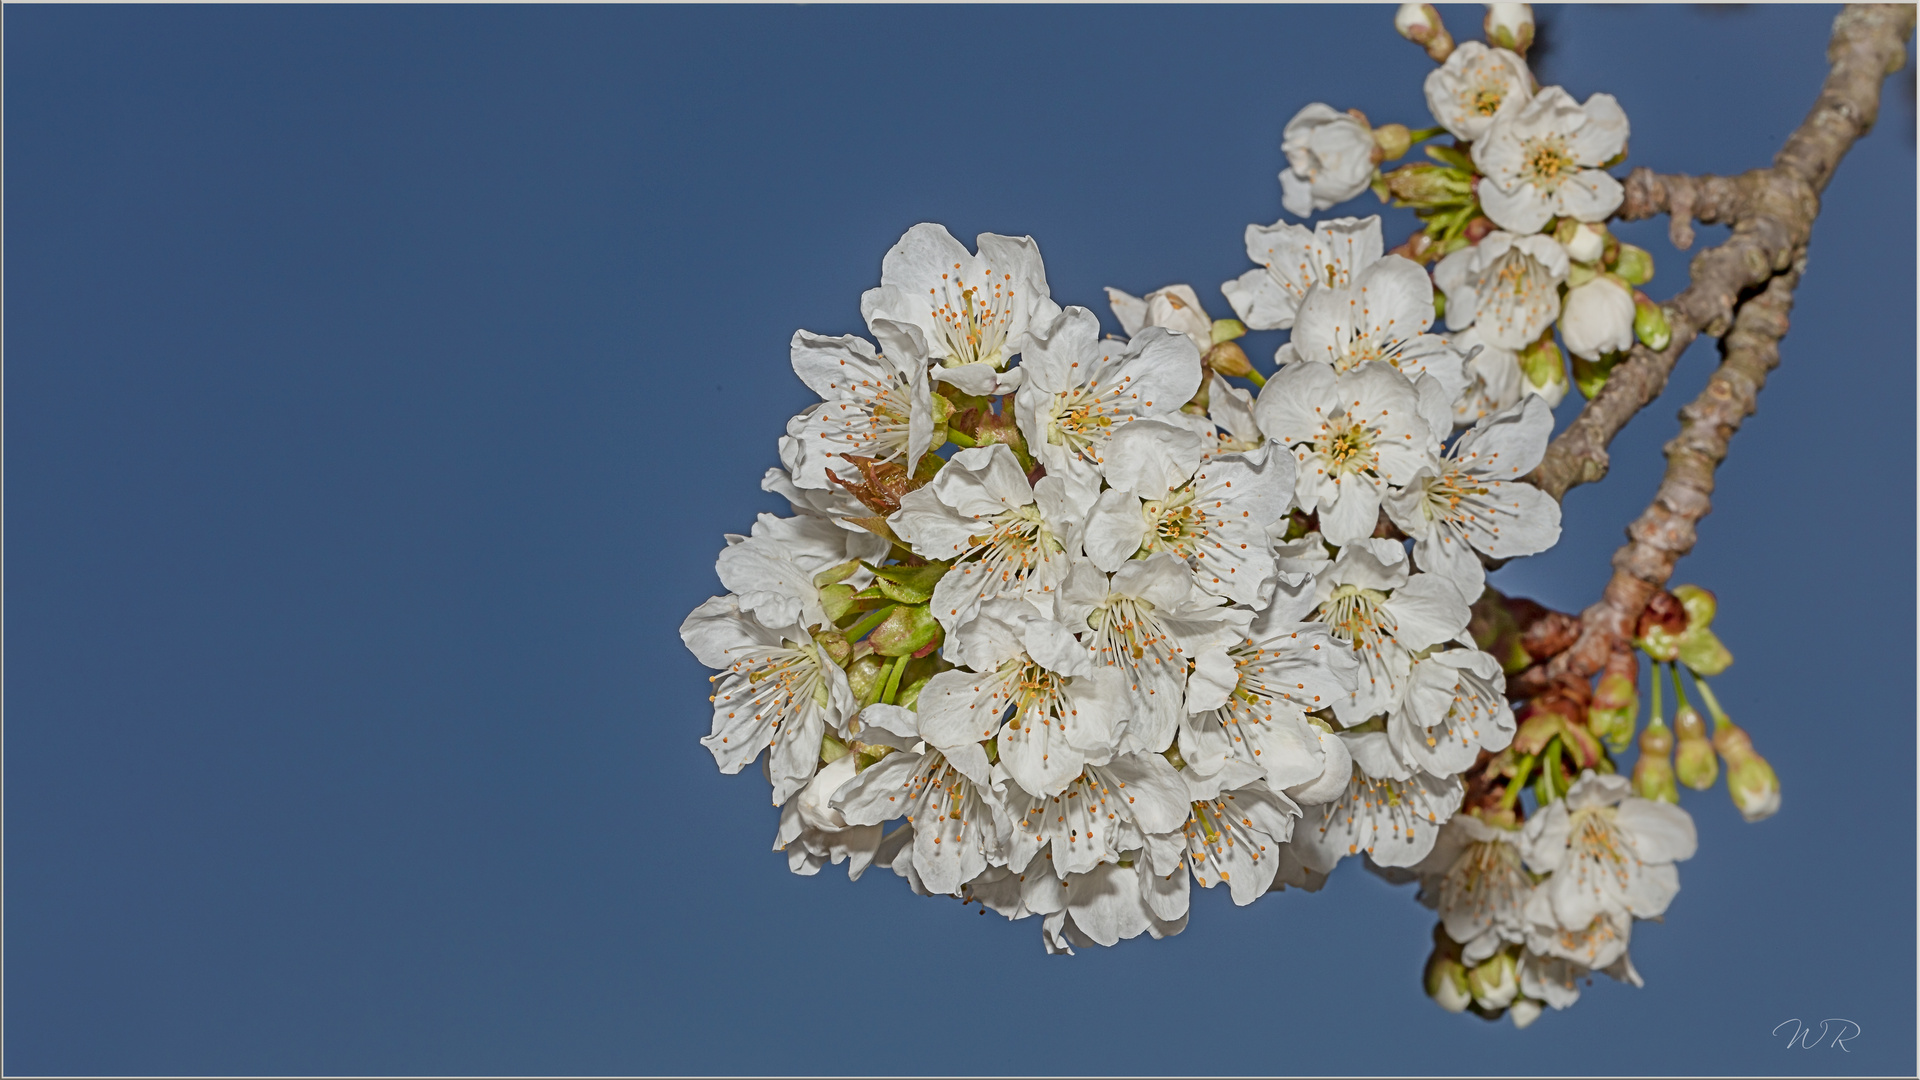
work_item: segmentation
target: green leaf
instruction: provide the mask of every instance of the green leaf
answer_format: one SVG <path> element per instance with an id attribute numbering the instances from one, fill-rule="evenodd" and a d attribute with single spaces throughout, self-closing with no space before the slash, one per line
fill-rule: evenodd
<path id="1" fill-rule="evenodd" d="M 1710 629 L 1704 626 L 1693 626 L 1679 637 L 1678 660 L 1696 675 L 1710 677 L 1721 674 L 1734 661 L 1731 653 Z"/>

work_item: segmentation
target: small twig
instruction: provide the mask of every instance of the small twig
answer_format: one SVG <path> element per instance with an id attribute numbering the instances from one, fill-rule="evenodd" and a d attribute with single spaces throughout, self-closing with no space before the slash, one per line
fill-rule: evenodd
<path id="1" fill-rule="evenodd" d="M 1690 285 L 1665 306 L 1673 336 L 1668 348 L 1657 353 L 1638 344 L 1576 420 L 1552 444 L 1529 480 L 1558 499 L 1572 486 L 1601 478 L 1607 471 L 1606 447 L 1627 421 L 1662 391 L 1678 357 L 1700 333 L 1723 338 L 1723 361 L 1700 396 L 1681 411 L 1681 433 L 1667 445 L 1668 470 L 1652 503 L 1628 531 L 1630 541 L 1613 556 L 1614 572 L 1599 601 L 1582 613 L 1580 636 L 1569 649 L 1511 680 L 1514 695 L 1537 694 L 1557 684 L 1585 683 L 1632 633 L 1645 604 L 1669 581 L 1675 562 L 1693 548 L 1698 521 L 1710 512 L 1713 475 L 1741 421 L 1753 412 L 1766 376 L 1779 361 L 1778 349 L 1823 189 L 1846 151 L 1875 122 L 1883 78 L 1904 64 L 1906 39 L 1913 30 L 1916 9 L 1909 5 L 1851 5 L 1836 19 L 1829 49 L 1830 71 L 1812 112 L 1787 140 L 1772 167 L 1731 178 L 1664 176 L 1640 169 L 1629 178 L 1627 218 L 1669 212 L 1676 246 L 1691 241 L 1691 220 L 1731 222 L 1734 236 L 1692 260 Z"/>

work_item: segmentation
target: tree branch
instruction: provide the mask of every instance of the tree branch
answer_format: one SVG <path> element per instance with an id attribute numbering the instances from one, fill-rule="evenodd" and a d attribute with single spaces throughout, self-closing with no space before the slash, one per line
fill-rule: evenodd
<path id="1" fill-rule="evenodd" d="M 1653 502 L 1628 530 L 1630 541 L 1613 556 L 1614 573 L 1599 601 L 1582 613 L 1580 636 L 1571 648 L 1511 679 L 1514 696 L 1536 694 L 1556 684 L 1583 682 L 1604 667 L 1608 654 L 1630 637 L 1642 609 L 1670 578 L 1675 562 L 1693 548 L 1698 521 L 1710 512 L 1713 475 L 1733 433 L 1757 405 L 1757 393 L 1779 358 L 1778 342 L 1787 330 L 1792 293 L 1804 268 L 1806 244 L 1819 209 L 1818 195 L 1851 145 L 1870 128 L 1877 115 L 1882 80 L 1905 62 L 1904 42 L 1914 27 L 1915 9 L 1908 5 L 1851 5 L 1836 20 L 1829 49 L 1830 71 L 1811 113 L 1787 140 L 1772 167 L 1731 178 L 1663 176 L 1642 168 L 1630 176 L 1623 218 L 1670 213 L 1675 244 L 1691 240 L 1690 220 L 1732 222 L 1730 240 L 1694 257 L 1688 287 L 1665 306 L 1673 336 L 1668 348 L 1657 353 L 1638 344 L 1576 420 L 1550 446 L 1541 464 L 1528 479 L 1558 499 L 1571 487 L 1606 475 L 1606 447 L 1626 422 L 1663 390 L 1676 360 L 1701 332 L 1724 338 L 1722 363 L 1700 396 L 1681 411 L 1681 433 L 1666 446 L 1668 469 Z"/>

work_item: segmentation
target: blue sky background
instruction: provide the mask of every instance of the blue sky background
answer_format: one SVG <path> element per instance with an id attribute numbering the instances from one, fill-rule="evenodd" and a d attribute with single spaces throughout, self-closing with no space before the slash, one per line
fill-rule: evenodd
<path id="1" fill-rule="evenodd" d="M 810 400 L 786 362 L 793 329 L 851 333 L 886 246 L 915 221 L 1037 237 L 1056 299 L 1105 309 L 1101 290 L 1191 282 L 1220 317 L 1219 283 L 1245 270 L 1243 226 L 1279 218 L 1280 127 L 1312 99 L 1419 126 L 1426 59 L 1391 32 L 1391 8 L 10 8 L 6 9 L 6 1070 L 11 1073 L 1214 1072 L 1910 1073 L 1915 1068 L 1913 67 L 1889 80 L 1880 127 L 1851 152 L 1828 191 L 1780 369 L 1735 443 L 1698 550 L 1677 574 L 1720 593 L 1718 630 L 1740 660 L 1716 685 L 1786 787 L 1778 817 L 1746 826 L 1719 790 L 1687 797 L 1703 841 L 1664 924 L 1639 924 L 1632 949 L 1647 989 L 1596 982 L 1577 1007 L 1523 1031 L 1441 1012 L 1420 991 L 1431 913 L 1349 863 L 1322 894 L 1276 893 L 1243 910 L 1205 891 L 1184 935 L 1049 959 L 1037 928 L 914 897 L 895 876 L 789 875 L 758 771 L 723 778 L 696 740 L 708 729 L 705 673 L 675 637 L 682 615 L 713 592 L 720 536 L 781 505 L 756 487 L 785 420 Z M 1633 122 L 1630 165 L 1730 173 L 1765 164 L 1817 95 L 1832 8 L 1547 9 L 1541 80 L 1618 96 Z M 1561 547 L 1501 571 L 1497 585 L 1575 611 L 1598 595 L 1612 550 L 1659 480 L 1661 444 L 1716 360 L 1703 345 L 1615 446 L 1612 478 L 1569 495 Z M 1788 1051 L 1770 1029 L 1790 1018 L 1849 1017 L 1864 1029 L 1847 1051 Z M 1685 264 L 1654 221 L 1619 230 L 1657 256 L 1656 298 L 1679 289 Z M 1478 8 L 1446 9 L 1458 36 L 1475 36 Z"/>

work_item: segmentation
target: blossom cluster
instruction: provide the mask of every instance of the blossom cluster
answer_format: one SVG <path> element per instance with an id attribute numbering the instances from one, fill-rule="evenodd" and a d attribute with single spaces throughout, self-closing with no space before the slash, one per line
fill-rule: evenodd
<path id="1" fill-rule="evenodd" d="M 1440 918 L 1425 987 L 1442 1006 L 1526 1022 L 1573 1002 L 1590 971 L 1639 983 L 1627 953 L 1633 920 L 1660 917 L 1679 887 L 1674 864 L 1694 854 L 1694 826 L 1677 801 L 1658 695 L 1631 781 L 1611 764 L 1635 731 L 1638 664 L 1630 652 L 1593 687 L 1509 704 L 1507 678 L 1530 663 L 1516 611 L 1486 583 L 1490 567 L 1551 548 L 1561 532 L 1559 503 L 1524 480 L 1544 455 L 1567 378 L 1553 335 L 1556 324 L 1588 394 L 1631 341 L 1665 332 L 1634 291 L 1652 263 L 1605 231 L 1622 189 L 1604 170 L 1625 152 L 1627 118 L 1604 93 L 1582 103 L 1532 81 L 1512 26 L 1456 48 L 1414 25 L 1431 9 L 1407 5 L 1401 28 L 1444 62 L 1425 87 L 1438 126 L 1416 132 L 1311 104 L 1286 126 L 1283 206 L 1301 217 L 1371 190 L 1417 208 L 1423 230 L 1389 252 L 1378 216 L 1247 227 L 1252 270 L 1221 287 L 1239 319 L 1212 319 L 1189 285 L 1106 297 L 1124 336 L 1103 336 L 1095 311 L 1055 301 L 1033 239 L 983 233 L 971 250 L 937 224 L 914 225 L 887 253 L 860 306 L 868 335 L 794 334 L 790 363 L 819 402 L 790 420 L 762 485 L 791 506 L 728 538 L 715 566 L 724 589 L 684 620 L 682 640 L 714 674 L 709 751 L 729 775 L 759 761 L 780 814 L 774 843 L 794 872 L 891 870 L 915 891 L 1038 922 L 1049 953 L 1183 930 L 1192 889 L 1222 886 L 1239 906 L 1290 886 L 1313 891 L 1348 857 L 1393 880 L 1416 881 Z M 1643 651 L 1703 676 L 1732 660 L 1711 632 L 1712 594 L 1680 591 L 1640 629 Z M 1778 782 L 1701 682 L 1722 750 L 1759 817 L 1778 804 Z M 1682 709 L 1680 782 L 1700 788 L 1704 722 Z M 1238 344 L 1248 328 L 1291 330 L 1264 376 Z M 1379 164 L 1444 133 L 1430 164 L 1380 173 Z"/>

